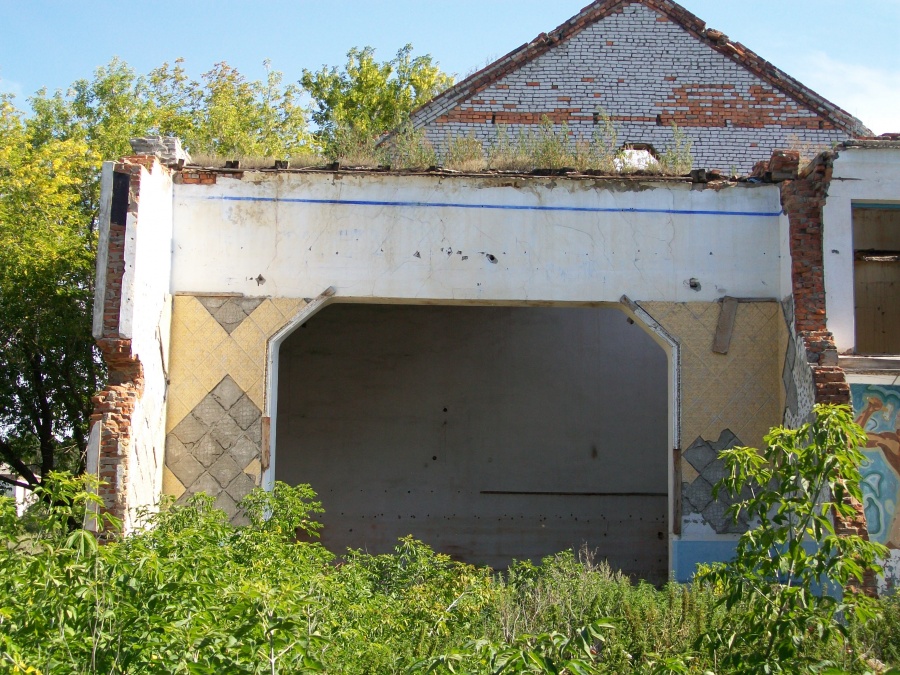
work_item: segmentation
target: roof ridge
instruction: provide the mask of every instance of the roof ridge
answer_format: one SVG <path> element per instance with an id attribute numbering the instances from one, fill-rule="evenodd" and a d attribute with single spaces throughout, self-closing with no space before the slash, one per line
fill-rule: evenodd
<path id="1" fill-rule="evenodd" d="M 477 93 L 506 75 L 545 53 L 554 46 L 576 35 L 589 26 L 607 17 L 620 6 L 638 3 L 664 15 L 699 40 L 803 105 L 817 115 L 824 117 L 840 129 L 854 136 L 869 136 L 873 133 L 857 118 L 778 68 L 739 42 L 731 42 L 723 32 L 707 27 L 705 22 L 673 0 L 596 0 L 548 33 L 542 33 L 462 80 L 411 112 L 411 117 L 423 115 L 416 125 L 428 124 L 441 115 L 445 104 L 449 106 Z M 438 109 L 427 114 L 426 109 Z"/>

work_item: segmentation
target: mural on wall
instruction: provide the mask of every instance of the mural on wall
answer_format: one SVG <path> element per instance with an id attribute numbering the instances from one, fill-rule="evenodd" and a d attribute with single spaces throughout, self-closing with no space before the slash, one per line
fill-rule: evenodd
<path id="1" fill-rule="evenodd" d="M 900 386 L 853 383 L 851 387 L 852 403 L 857 422 L 867 432 L 868 440 L 863 452 L 866 458 L 862 466 L 864 507 L 870 539 L 900 550 L 900 473 Z"/>

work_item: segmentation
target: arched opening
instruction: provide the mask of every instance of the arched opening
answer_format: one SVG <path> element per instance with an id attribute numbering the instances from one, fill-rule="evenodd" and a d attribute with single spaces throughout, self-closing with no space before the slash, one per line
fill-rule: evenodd
<path id="1" fill-rule="evenodd" d="M 467 562 L 503 567 L 515 559 L 537 559 L 564 549 L 586 545 L 614 567 L 647 580 L 662 581 L 668 577 L 670 393 L 668 354 L 646 330 L 615 306 L 569 307 L 529 307 L 333 304 L 308 317 L 281 344 L 277 361 L 277 414 L 275 425 L 274 477 L 289 483 L 310 482 L 326 506 L 322 542 L 337 554 L 350 547 L 376 552 L 390 551 L 400 536 L 411 534 L 439 550 Z"/>

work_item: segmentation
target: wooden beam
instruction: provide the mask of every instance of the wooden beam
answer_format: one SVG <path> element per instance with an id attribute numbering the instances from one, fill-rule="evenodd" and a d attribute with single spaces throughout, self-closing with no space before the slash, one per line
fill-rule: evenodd
<path id="1" fill-rule="evenodd" d="M 713 344 L 712 351 L 721 354 L 727 354 L 730 346 L 738 304 L 738 299 L 727 296 L 723 299 Z"/>

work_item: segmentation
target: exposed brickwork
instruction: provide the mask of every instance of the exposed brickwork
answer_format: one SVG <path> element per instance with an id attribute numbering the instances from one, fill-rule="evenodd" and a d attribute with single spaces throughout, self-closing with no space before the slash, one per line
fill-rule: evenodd
<path id="1" fill-rule="evenodd" d="M 790 247 L 792 262 L 792 276 L 796 327 L 798 332 L 825 330 L 825 305 L 824 272 L 822 244 L 822 212 L 832 174 L 834 153 L 823 153 L 807 167 L 798 179 L 782 183 L 781 193 L 782 206 L 790 221 Z"/>
<path id="2" fill-rule="evenodd" d="M 829 152 L 820 154 L 796 179 L 783 182 L 781 190 L 782 206 L 789 218 L 795 328 L 804 345 L 815 387 L 815 403 L 851 405 L 850 388 L 843 369 L 838 366 L 838 354 L 832 333 L 826 329 L 826 303 L 824 285 L 823 244 L 823 212 L 836 153 Z M 868 541 L 868 531 L 862 504 L 851 500 L 855 515 L 845 518 L 835 517 L 835 532 L 840 535 L 858 535 Z M 877 589 L 875 574 L 868 570 L 861 585 L 850 586 L 852 590 L 875 594 Z M 784 159 L 786 171 L 792 169 L 792 163 Z"/>
<path id="3" fill-rule="evenodd" d="M 619 143 L 646 143 L 662 149 L 671 142 L 671 123 L 685 128 L 694 141 L 695 164 L 748 171 L 755 162 L 767 158 L 773 148 L 799 143 L 825 146 L 851 136 L 869 133 L 862 123 L 809 90 L 750 51 L 717 31 L 706 30 L 704 22 L 669 0 L 604 0 L 596 2 L 549 34 L 544 34 L 465 80 L 413 113 L 414 124 L 424 127 L 430 140 L 440 147 L 449 134 L 473 134 L 487 146 L 496 136 L 497 125 L 536 125 L 545 116 L 558 125 L 566 121 L 576 138 L 589 138 L 595 129 L 594 114 L 602 108 L 616 125 Z"/>
<path id="4" fill-rule="evenodd" d="M 212 185 L 216 184 L 218 172 L 207 170 L 202 170 L 186 169 L 176 174 L 173 181 L 180 184 L 193 184 Z"/>
<path id="5" fill-rule="evenodd" d="M 143 391 L 143 374 L 141 364 L 131 353 L 131 340 L 104 338 L 97 342 L 109 371 L 108 385 L 92 398 L 94 409 L 91 419 L 91 425 L 100 421 L 99 479 L 103 482 L 99 491 L 106 511 L 117 518 L 124 520 L 126 507 L 124 487 L 127 483 L 128 464 L 127 460 L 131 439 L 131 416 Z"/>

